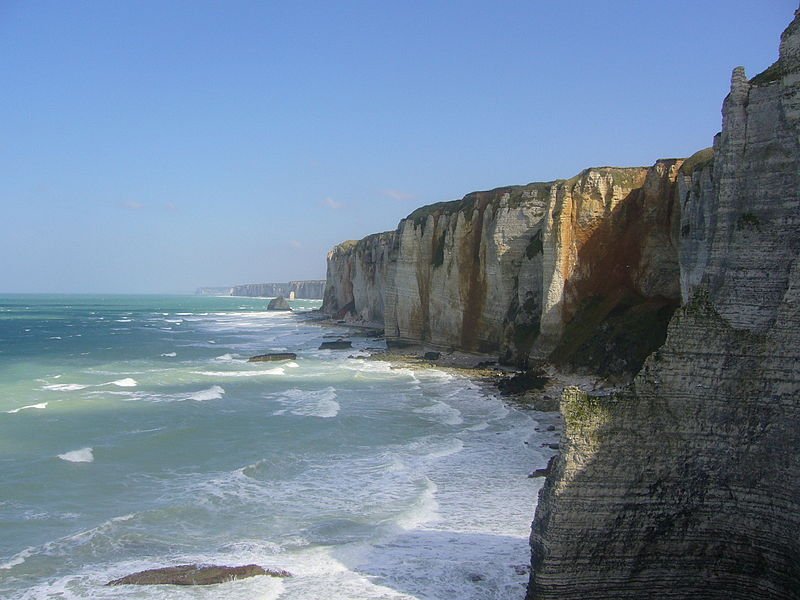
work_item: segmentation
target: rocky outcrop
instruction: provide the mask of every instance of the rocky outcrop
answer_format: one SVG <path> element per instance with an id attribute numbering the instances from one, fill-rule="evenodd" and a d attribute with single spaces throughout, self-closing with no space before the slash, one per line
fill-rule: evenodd
<path id="1" fill-rule="evenodd" d="M 272 311 L 290 311 L 291 308 L 287 300 L 282 296 L 278 296 L 270 301 L 267 306 L 267 310 Z"/>
<path id="2" fill-rule="evenodd" d="M 227 566 L 190 564 L 170 567 L 157 568 L 134 573 L 107 583 L 108 586 L 129 585 L 209 585 L 227 582 L 239 579 L 265 575 L 282 578 L 291 577 L 290 573 L 282 570 L 268 569 L 253 564 L 235 567 Z"/>
<path id="3" fill-rule="evenodd" d="M 731 92 L 723 104 L 723 126 L 711 152 L 695 156 L 683 166 L 677 184 L 682 211 L 679 230 L 682 297 L 685 302 L 672 319 L 664 345 L 648 358 L 630 388 L 616 394 L 597 398 L 572 389 L 561 398 L 566 427 L 561 444 L 562 452 L 541 493 L 532 534 L 532 572 L 528 595 L 531 600 L 586 598 L 800 598 L 800 360 L 800 31 L 798 15 L 782 36 L 779 62 L 749 82 L 740 67 L 733 72 Z"/>
<path id="4" fill-rule="evenodd" d="M 256 297 L 268 298 L 282 296 L 289 298 L 306 299 L 322 299 L 324 292 L 326 282 L 323 280 L 299 280 L 286 283 L 267 283 L 238 285 L 231 288 L 229 295 L 233 296 Z"/>
<path id="5" fill-rule="evenodd" d="M 421 344 L 437 348 L 498 354 L 503 361 L 525 365 L 529 358 L 549 358 L 579 366 L 608 365 L 608 370 L 636 372 L 647 354 L 662 342 L 666 325 L 679 300 L 677 179 L 682 160 L 664 160 L 649 168 L 592 168 L 569 180 L 506 187 L 467 195 L 461 200 L 422 207 L 400 222 L 397 230 L 338 245 L 328 254 L 328 276 L 323 311 L 335 318 L 384 326 L 389 344 Z M 611 317 L 616 319 L 603 335 L 592 335 L 597 326 Z M 559 345 L 569 331 L 570 345 Z M 609 355 L 620 355 L 617 361 L 608 360 Z"/>
<path id="6" fill-rule="evenodd" d="M 295 360 L 297 357 L 296 353 L 284 352 L 279 353 L 271 353 L 253 356 L 248 358 L 248 362 L 272 362 L 290 360 Z"/>

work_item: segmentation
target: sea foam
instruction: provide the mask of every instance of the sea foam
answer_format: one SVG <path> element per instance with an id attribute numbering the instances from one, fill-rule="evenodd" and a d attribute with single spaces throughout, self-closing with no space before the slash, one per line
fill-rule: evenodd
<path id="1" fill-rule="evenodd" d="M 58 455 L 58 458 L 68 462 L 81 463 L 90 463 L 94 461 L 93 450 L 91 447 L 88 447 L 77 450 L 71 451 Z"/>
<path id="2" fill-rule="evenodd" d="M 204 371 L 194 372 L 196 374 L 214 377 L 250 377 L 266 375 L 283 375 L 285 372 L 283 368 L 278 367 L 270 369 L 253 371 Z"/>
<path id="3" fill-rule="evenodd" d="M 124 378 L 122 379 L 116 380 L 108 383 L 108 385 L 115 385 L 119 387 L 134 387 L 138 385 L 138 383 L 135 379 L 131 378 Z"/>
<path id="4" fill-rule="evenodd" d="M 87 385 L 77 384 L 53 384 L 49 385 L 43 386 L 43 389 L 54 391 L 76 391 L 84 389 L 90 386 Z"/>
<path id="5" fill-rule="evenodd" d="M 191 400 L 200 401 L 219 399 L 225 394 L 225 390 L 221 386 L 215 385 L 207 389 L 192 393 L 187 397 Z"/>
<path id="6" fill-rule="evenodd" d="M 36 404 L 24 406 L 16 409 L 4 411 L 9 414 L 14 414 L 19 412 L 23 410 L 32 409 L 45 409 L 48 403 L 46 402 Z"/>

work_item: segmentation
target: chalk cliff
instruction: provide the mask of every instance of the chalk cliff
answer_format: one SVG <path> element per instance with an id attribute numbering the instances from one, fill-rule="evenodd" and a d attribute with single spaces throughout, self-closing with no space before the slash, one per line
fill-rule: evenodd
<path id="1" fill-rule="evenodd" d="M 237 285 L 230 288 L 230 296 L 259 297 L 272 297 L 283 296 L 289 298 L 293 293 L 295 298 L 302 299 L 322 299 L 326 282 L 323 280 L 299 280 L 286 283 L 266 283 Z"/>
<path id="2" fill-rule="evenodd" d="M 347 317 L 362 324 L 383 327 L 384 318 L 385 296 L 393 271 L 392 266 L 396 252 L 396 232 L 386 232 L 369 236 L 359 241 L 348 241 L 338 245 L 329 252 L 327 258 L 327 277 L 322 310 L 331 316 L 341 319 Z"/>
<path id="3" fill-rule="evenodd" d="M 685 301 L 670 322 L 665 344 L 648 358 L 631 386 L 623 392 L 598 398 L 570 389 L 561 402 L 566 425 L 561 454 L 541 493 L 532 533 L 532 570 L 528 599 L 648 598 L 800 599 L 800 350 L 800 20 L 798 15 L 782 36 L 778 63 L 750 81 L 740 67 L 733 71 L 730 93 L 724 102 L 722 132 L 715 140 L 713 157 L 707 152 L 687 161 L 678 177 L 681 298 Z"/>
<path id="4" fill-rule="evenodd" d="M 649 168 L 591 168 L 568 180 L 506 187 L 468 194 L 462 200 L 431 205 L 419 209 L 400 222 L 397 230 L 341 244 L 329 252 L 327 286 L 322 310 L 335 317 L 384 325 L 389 344 L 415 344 L 496 354 L 505 362 L 525 364 L 531 359 L 551 358 L 577 367 L 600 368 L 612 373 L 636 372 L 647 354 L 663 342 L 667 322 L 679 300 L 677 176 L 683 160 L 662 160 Z M 603 321 L 610 324 L 599 335 L 594 331 Z"/>

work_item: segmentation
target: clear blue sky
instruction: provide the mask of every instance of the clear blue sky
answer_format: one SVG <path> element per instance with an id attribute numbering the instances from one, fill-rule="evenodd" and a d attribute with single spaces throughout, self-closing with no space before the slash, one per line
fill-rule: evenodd
<path id="1" fill-rule="evenodd" d="M 720 126 L 720 109 L 733 66 L 744 65 L 751 77 L 775 61 L 780 33 L 791 20 L 798 0 L 547 1 L 423 2 L 401 1 L 245 2 L 165 1 L 0 1 L 0 292 L 192 292 L 196 286 L 325 277 L 325 254 L 334 243 L 389 229 L 419 205 L 462 197 L 467 191 L 571 176 L 591 165 L 648 165 L 660 157 L 685 156 L 709 145 Z"/>

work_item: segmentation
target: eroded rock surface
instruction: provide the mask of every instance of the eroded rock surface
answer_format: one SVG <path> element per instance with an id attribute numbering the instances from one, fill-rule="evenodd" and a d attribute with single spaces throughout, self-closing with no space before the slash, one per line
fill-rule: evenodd
<path id="1" fill-rule="evenodd" d="M 800 599 L 800 335 L 800 23 L 798 16 L 782 36 L 779 63 L 748 82 L 742 68 L 734 70 L 730 93 L 723 105 L 723 132 L 715 139 L 714 152 L 696 156 L 678 180 L 679 196 L 682 205 L 680 262 L 683 305 L 671 320 L 665 345 L 649 357 L 629 390 L 596 398 L 572 389 L 561 399 L 566 428 L 561 445 L 563 452 L 541 493 L 531 539 L 533 554 L 529 599 L 641 598 Z"/>
<path id="2" fill-rule="evenodd" d="M 422 344 L 429 347 L 497 354 L 503 362 L 525 365 L 530 358 L 549 358 L 579 366 L 611 365 L 610 370 L 636 372 L 647 354 L 662 342 L 666 325 L 679 299 L 677 180 L 682 160 L 664 160 L 649 168 L 593 168 L 567 180 L 507 187 L 467 195 L 462 200 L 431 205 L 416 210 L 400 223 L 396 231 L 370 236 L 358 242 L 344 242 L 328 254 L 328 280 L 323 311 L 336 318 L 384 325 L 388 343 L 396 345 Z M 592 346 L 592 329 L 610 316 L 617 318 L 603 337 Z M 605 360 L 610 354 L 620 357 L 616 364 Z M 559 345 L 569 331 L 569 345 Z"/>

